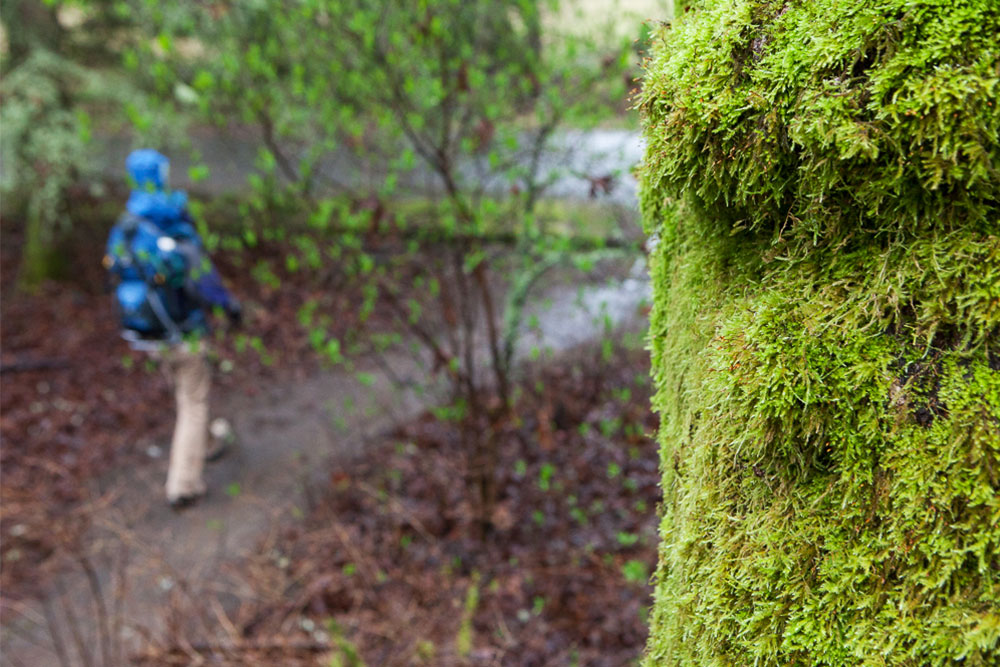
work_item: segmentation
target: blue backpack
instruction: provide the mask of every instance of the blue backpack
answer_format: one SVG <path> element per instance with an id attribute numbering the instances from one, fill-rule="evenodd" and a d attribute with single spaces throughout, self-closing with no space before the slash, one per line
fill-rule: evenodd
<path id="1" fill-rule="evenodd" d="M 186 292 L 188 277 L 188 261 L 175 239 L 165 233 L 153 222 L 127 212 L 113 227 L 109 236 L 104 264 L 114 280 L 114 301 L 122 328 L 141 337 L 178 341 L 186 330 L 190 329 L 188 320 L 199 309 Z"/>

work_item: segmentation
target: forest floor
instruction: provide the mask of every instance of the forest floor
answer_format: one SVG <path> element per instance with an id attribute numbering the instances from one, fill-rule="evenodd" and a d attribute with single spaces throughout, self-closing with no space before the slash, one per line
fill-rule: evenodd
<path id="1" fill-rule="evenodd" d="M 280 290 L 252 281 L 235 286 L 250 307 L 248 324 L 275 358 L 238 348 L 229 337 L 215 345 L 215 406 L 233 421 L 242 441 L 232 454 L 207 470 L 212 496 L 182 514 L 171 513 L 160 498 L 173 408 L 167 379 L 121 343 L 101 285 L 101 270 L 83 259 L 100 256 L 102 236 L 74 244 L 73 279 L 29 296 L 12 293 L 18 239 L 5 227 L 3 275 L 2 500 L 0 512 L 5 664 L 186 664 L 202 659 L 231 664 L 626 664 L 641 652 L 649 590 L 646 580 L 655 560 L 656 452 L 650 438 L 647 361 L 635 336 L 616 339 L 619 345 L 567 344 L 547 361 L 523 367 L 517 422 L 502 433 L 492 533 L 481 535 L 465 473 L 470 463 L 461 425 L 435 415 L 436 396 L 399 390 L 394 380 L 427 373 L 409 355 L 397 354 L 335 370 L 322 366 L 294 315 L 317 287 L 297 274 L 283 275 Z M 338 326 L 348 329 L 356 295 L 341 293 Z M 239 275 L 221 259 L 224 275 Z"/>

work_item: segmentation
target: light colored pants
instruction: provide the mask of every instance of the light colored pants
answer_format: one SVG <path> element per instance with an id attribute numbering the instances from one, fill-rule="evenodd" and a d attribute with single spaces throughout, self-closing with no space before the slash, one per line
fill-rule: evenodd
<path id="1" fill-rule="evenodd" d="M 209 435 L 209 397 L 211 381 L 211 372 L 205 356 L 204 344 L 184 344 L 174 346 L 164 351 L 163 357 L 166 368 L 175 388 L 177 417 L 171 445 L 169 466 L 166 484 L 166 495 L 168 500 L 204 494 L 206 488 L 202 476 Z"/>

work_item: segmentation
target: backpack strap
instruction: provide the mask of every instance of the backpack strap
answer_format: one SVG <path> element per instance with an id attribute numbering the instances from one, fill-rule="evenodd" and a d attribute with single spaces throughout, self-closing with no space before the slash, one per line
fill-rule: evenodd
<path id="1" fill-rule="evenodd" d="M 169 315 L 163 303 L 161 298 L 154 285 L 150 285 L 146 292 L 148 302 L 154 314 L 167 331 L 168 335 L 166 340 L 171 343 L 180 342 L 183 336 L 179 327 Z"/>

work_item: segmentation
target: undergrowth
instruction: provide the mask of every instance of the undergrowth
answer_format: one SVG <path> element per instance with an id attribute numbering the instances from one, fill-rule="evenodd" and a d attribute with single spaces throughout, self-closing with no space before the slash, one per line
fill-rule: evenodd
<path id="1" fill-rule="evenodd" d="M 474 463 L 463 425 L 427 413 L 370 444 L 355 460 L 332 472 L 302 520 L 289 523 L 259 554 L 233 568 L 245 597 L 229 623 L 238 641 L 224 643 L 187 634 L 183 643 L 148 646 L 141 664 L 191 664 L 194 657 L 187 642 L 200 648 L 198 657 L 223 665 L 367 664 L 372 665 L 585 665 L 614 667 L 634 663 L 644 643 L 650 591 L 649 575 L 656 556 L 654 509 L 659 499 L 654 444 L 646 434 L 656 423 L 648 407 L 650 384 L 646 354 L 626 343 L 606 354 L 597 347 L 579 347 L 559 360 L 526 369 L 516 405 L 517 422 L 499 434 L 502 456 L 496 471 L 499 495 L 489 535 L 480 536 L 476 496 L 462 480 Z"/>

